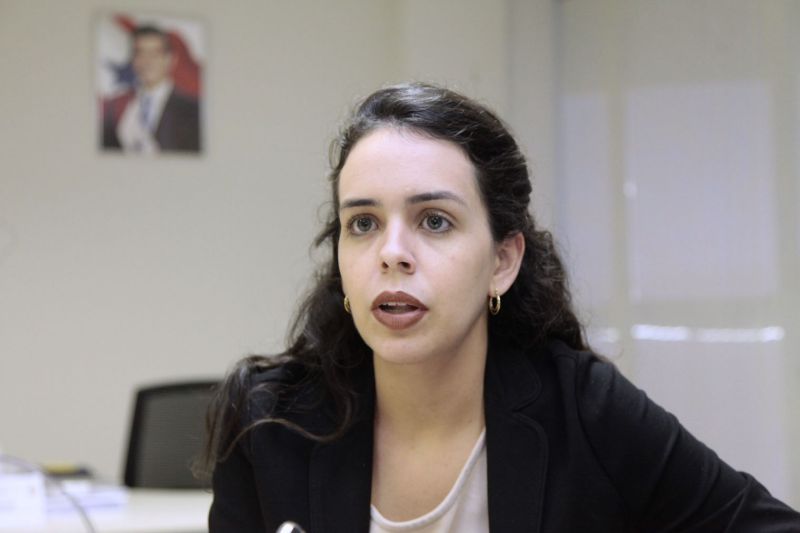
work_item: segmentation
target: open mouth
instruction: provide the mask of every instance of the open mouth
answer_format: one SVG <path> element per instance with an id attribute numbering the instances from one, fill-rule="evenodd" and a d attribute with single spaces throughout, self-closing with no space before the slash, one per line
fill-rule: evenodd
<path id="1" fill-rule="evenodd" d="M 400 291 L 385 291 L 378 296 L 373 302 L 372 309 L 372 313 L 376 320 L 390 329 L 397 330 L 402 330 L 411 327 L 421 320 L 427 311 L 427 307 L 415 297 L 407 293 Z"/>
<path id="2" fill-rule="evenodd" d="M 393 314 L 399 314 L 411 312 L 416 311 L 418 307 L 410 304 L 394 302 L 389 303 L 383 303 L 378 306 L 382 311 Z"/>

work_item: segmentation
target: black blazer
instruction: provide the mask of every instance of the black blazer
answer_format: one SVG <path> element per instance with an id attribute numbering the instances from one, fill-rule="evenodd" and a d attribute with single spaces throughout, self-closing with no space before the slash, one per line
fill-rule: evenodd
<path id="1" fill-rule="evenodd" d="M 154 135 L 162 151 L 185 151 L 196 152 L 200 150 L 200 114 L 198 102 L 190 97 L 173 90 L 165 103 L 163 111 Z"/>
<path id="2" fill-rule="evenodd" d="M 800 532 L 800 515 L 774 498 L 753 477 L 735 471 L 688 433 L 676 420 L 623 377 L 613 366 L 588 353 L 579 353 L 558 342 L 530 354 L 507 348 L 490 348 L 485 377 L 485 407 L 489 518 L 491 532 L 653 532 L 680 531 L 713 532 Z M 213 478 L 214 498 L 209 518 L 211 532 L 273 532 L 285 519 L 297 522 L 310 533 L 331 532 L 353 533 L 369 531 L 373 433 L 372 421 L 374 396 L 370 376 L 365 381 L 365 392 L 357 422 L 343 438 L 331 443 L 315 443 L 284 427 L 273 424 L 261 425 L 242 440 L 230 457 L 216 467 Z M 255 416 L 263 414 L 266 403 L 306 429 L 321 430 L 332 427 L 321 409 L 306 413 L 288 406 L 305 403 L 299 396 L 277 408 L 266 398 L 251 406 Z M 257 380 L 292 380 L 289 367 L 253 377 Z"/>
<path id="3" fill-rule="evenodd" d="M 173 89 L 165 102 L 159 122 L 154 133 L 154 137 L 162 151 L 179 151 L 198 152 L 201 148 L 200 115 L 200 107 L 198 101 Z M 103 121 L 102 144 L 103 148 L 122 149 L 117 132 L 117 126 L 126 108 L 135 98 L 135 91 L 129 91 L 118 97 L 104 102 L 103 107 Z"/>

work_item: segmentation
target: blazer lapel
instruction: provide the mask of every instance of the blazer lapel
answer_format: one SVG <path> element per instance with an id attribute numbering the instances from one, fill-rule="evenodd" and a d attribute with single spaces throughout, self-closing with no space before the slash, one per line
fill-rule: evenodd
<path id="1" fill-rule="evenodd" d="M 548 452 L 546 436 L 542 427 L 536 421 L 524 414 L 523 409 L 533 403 L 539 394 L 541 387 L 539 379 L 532 364 L 521 354 L 512 350 L 492 350 L 488 356 L 485 386 L 485 406 L 489 519 L 491 531 L 512 532 L 539 532 L 541 527 Z"/>

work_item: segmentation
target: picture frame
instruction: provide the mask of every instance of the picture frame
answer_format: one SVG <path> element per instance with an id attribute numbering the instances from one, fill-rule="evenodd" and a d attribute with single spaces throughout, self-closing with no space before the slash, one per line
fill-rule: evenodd
<path id="1" fill-rule="evenodd" d="M 96 87 L 98 108 L 98 141 L 100 150 L 134 156 L 154 156 L 167 153 L 198 155 L 205 149 L 203 135 L 204 72 L 206 57 L 206 43 L 205 28 L 201 22 L 192 18 L 121 12 L 107 12 L 98 17 L 95 36 Z"/>

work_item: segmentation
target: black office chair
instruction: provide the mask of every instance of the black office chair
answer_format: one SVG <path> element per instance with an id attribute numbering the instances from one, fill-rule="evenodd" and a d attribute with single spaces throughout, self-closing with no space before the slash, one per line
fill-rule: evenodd
<path id="1" fill-rule="evenodd" d="M 191 473 L 191 462 L 201 452 L 205 431 L 205 415 L 216 381 L 194 381 L 143 387 L 137 391 L 130 433 L 124 476 L 124 484 L 129 487 L 158 488 L 202 488 L 207 485 L 196 479 Z"/>

